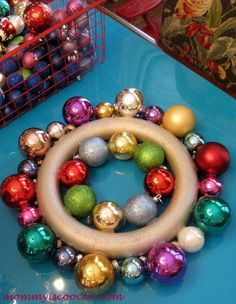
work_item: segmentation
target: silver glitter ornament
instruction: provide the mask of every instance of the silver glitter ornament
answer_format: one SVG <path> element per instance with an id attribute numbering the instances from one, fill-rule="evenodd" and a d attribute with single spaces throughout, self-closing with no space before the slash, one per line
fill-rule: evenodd
<path id="1" fill-rule="evenodd" d="M 135 257 L 130 257 L 126 259 L 125 259 L 119 269 L 119 274 L 121 278 L 126 284 L 131 285 L 135 285 L 141 283 L 144 279 L 145 268 L 143 263 L 139 258 Z"/>
<path id="2" fill-rule="evenodd" d="M 125 214 L 125 219 L 132 225 L 139 226 L 143 226 L 149 223 L 157 214 L 157 206 L 153 199 L 153 198 L 146 194 L 140 194 L 142 195 L 137 195 L 130 198 L 128 200 L 125 204 L 124 210 Z"/>
<path id="3" fill-rule="evenodd" d="M 198 147 L 204 143 L 203 137 L 199 134 L 197 133 L 191 132 L 187 134 L 186 135 L 184 138 L 183 143 L 187 149 L 191 152 L 192 152 L 196 151 Z"/>
<path id="4" fill-rule="evenodd" d="M 78 151 L 80 159 L 88 165 L 92 167 L 98 167 L 105 163 L 107 160 L 109 156 L 109 151 L 106 143 L 102 138 L 98 137 L 91 137 L 82 141 L 79 148 L 79 151 Z"/>

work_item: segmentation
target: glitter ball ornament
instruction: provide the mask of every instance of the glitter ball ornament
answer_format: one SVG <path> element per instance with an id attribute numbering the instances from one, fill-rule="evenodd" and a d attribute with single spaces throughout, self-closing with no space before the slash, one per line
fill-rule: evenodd
<path id="1" fill-rule="evenodd" d="M 144 101 L 144 98 L 142 94 L 139 90 L 133 88 L 129 88 L 122 91 L 117 95 L 115 103 L 115 108 L 116 112 L 122 116 L 131 117 L 132 117 L 136 116 L 143 105 Z"/>
<path id="2" fill-rule="evenodd" d="M 214 234 L 221 233 L 227 226 L 229 222 L 230 214 L 230 209 L 228 204 L 222 199 L 218 197 L 201 197 L 196 203 L 194 207 L 193 214 L 194 219 L 199 228 L 200 228 L 205 232 L 210 234 Z"/>
<path id="3" fill-rule="evenodd" d="M 84 183 L 87 178 L 88 174 L 88 169 L 87 167 L 82 161 L 78 160 L 73 160 L 66 162 L 62 167 L 59 172 L 59 178 L 61 183 L 66 186 L 70 187 L 75 185 Z"/>
<path id="4" fill-rule="evenodd" d="M 149 106 L 151 107 L 147 107 L 144 112 L 144 119 L 152 122 L 156 124 L 161 125 L 162 123 L 164 112 L 160 107 L 156 106 Z"/>
<path id="5" fill-rule="evenodd" d="M 69 246 L 63 246 L 59 248 L 58 248 L 54 254 L 53 258 L 56 265 L 59 270 L 65 272 L 69 272 L 73 271 L 75 265 L 77 261 L 77 253 L 75 249 Z"/>
<path id="6" fill-rule="evenodd" d="M 219 179 L 214 176 L 208 176 L 206 177 L 200 181 L 199 182 L 199 191 L 202 195 L 207 196 L 219 196 L 221 193 L 223 187 L 222 184 Z"/>
<path id="7" fill-rule="evenodd" d="M 136 138 L 132 133 L 123 131 L 124 132 L 118 132 L 112 135 L 109 141 L 109 149 L 112 154 L 118 159 L 123 160 L 127 160 L 133 157 L 135 151 L 138 145 Z"/>
<path id="8" fill-rule="evenodd" d="M 60 122 L 56 121 L 54 121 L 49 124 L 46 129 L 47 134 L 50 136 L 51 140 L 57 141 L 58 140 L 65 134 L 66 130 L 66 128 L 64 124 Z"/>
<path id="9" fill-rule="evenodd" d="M 78 126 L 91 120 L 93 115 L 93 108 L 90 102 L 85 98 L 80 96 L 76 96 L 71 98 L 67 100 L 63 107 L 63 116 L 66 122 L 75 126 Z"/>
<path id="10" fill-rule="evenodd" d="M 41 217 L 39 213 L 38 208 L 37 208 L 30 206 L 24 206 L 20 211 L 18 215 L 18 220 L 21 226 L 26 227 L 30 226 L 33 224 L 38 223 L 41 219 Z"/>
<path id="11" fill-rule="evenodd" d="M 55 236 L 53 232 L 49 227 L 45 225 L 40 223 L 41 224 L 35 224 L 29 227 L 23 229 L 19 234 L 17 240 L 17 246 L 20 253 L 23 257 L 29 260 L 38 261 L 42 261 L 50 257 L 50 253 L 51 253 L 55 243 Z"/>
<path id="12" fill-rule="evenodd" d="M 10 7 L 7 1 L 3 0 L 1 0 L 0 3 L 0 17 L 3 17 L 9 15 L 10 9 Z"/>
<path id="13" fill-rule="evenodd" d="M 24 174 L 32 178 L 35 178 L 37 175 L 38 171 L 38 167 L 34 160 L 30 159 L 26 159 L 22 161 L 21 161 L 19 165 L 18 166 L 17 170 L 19 174 Z"/>
<path id="14" fill-rule="evenodd" d="M 44 157 L 47 151 L 50 147 L 51 145 L 51 141 L 49 135 L 44 131 L 40 129 L 36 128 L 31 128 L 26 130 L 21 134 L 21 135 L 19 139 L 19 145 L 22 151 L 28 155 L 30 157 Z"/>
<path id="15" fill-rule="evenodd" d="M 201 229 L 198 228 L 193 226 L 188 226 L 183 228 L 178 232 L 177 238 L 178 242 L 178 243 L 181 249 L 182 249 L 186 252 L 193 253 L 200 251 L 204 245 L 205 240 L 204 235 L 204 234 Z"/>
<path id="16" fill-rule="evenodd" d="M 0 189 L 0 195 L 2 196 L 2 200 L 7 204 L 7 206 L 14 208 L 18 208 L 22 206 L 22 201 L 30 202 L 34 200 L 35 198 L 35 185 L 33 182 L 27 175 L 23 174 L 15 174 L 17 175 L 12 175 L 6 178 L 2 183 Z"/>
<path id="17" fill-rule="evenodd" d="M 197 150 L 204 142 L 203 138 L 200 134 L 192 132 L 191 132 L 187 134 L 186 134 L 184 138 L 183 143 L 190 152 L 193 152 Z"/>
<path id="18" fill-rule="evenodd" d="M 67 190 L 67 191 L 64 197 L 64 203 L 65 207 L 69 213 L 73 216 L 78 218 L 82 218 L 87 216 L 91 213 L 93 209 L 96 204 L 96 195 L 94 191 L 89 187 L 85 185 L 76 185 Z"/>
<path id="19" fill-rule="evenodd" d="M 184 275 L 186 268 L 186 258 L 184 253 L 181 249 L 176 247 L 173 243 L 161 243 L 150 250 L 147 257 L 147 269 L 150 275 L 154 280 L 164 283 L 172 283 L 180 279 Z"/>
<path id="20" fill-rule="evenodd" d="M 78 0 L 70 0 L 67 5 L 66 8 L 67 14 L 70 16 L 79 11 L 83 9 L 84 7 L 84 1 Z"/>
<path id="21" fill-rule="evenodd" d="M 165 155 L 164 151 L 160 145 L 155 143 L 149 142 L 144 142 L 137 147 L 134 154 L 134 161 L 137 166 L 142 170 L 144 171 L 148 171 L 161 166 L 163 164 Z"/>
<path id="22" fill-rule="evenodd" d="M 124 208 L 125 218 L 131 225 L 138 226 L 143 226 L 147 224 L 153 219 L 156 217 L 157 213 L 157 208 L 156 204 L 153 199 L 149 195 L 145 194 L 140 194 L 142 195 L 136 195 L 128 199 L 126 203 Z"/>
<path id="23" fill-rule="evenodd" d="M 105 118 L 110 117 L 112 117 L 114 114 L 115 110 L 113 105 L 107 102 L 103 102 L 101 103 L 100 103 L 96 106 L 95 111 L 95 115 L 97 119 Z"/>
<path id="24" fill-rule="evenodd" d="M 109 151 L 106 143 L 102 138 L 98 137 L 91 137 L 84 140 L 80 143 L 79 150 L 79 158 L 89 166 L 94 167 L 98 167 L 105 163 L 108 159 L 109 155 Z"/>
<path id="25" fill-rule="evenodd" d="M 143 281 L 145 277 L 145 267 L 142 261 L 136 257 L 129 257 L 124 260 L 119 268 L 119 274 L 123 282 L 129 285 L 135 285 L 140 283 L 143 282 Z"/>
<path id="26" fill-rule="evenodd" d="M 77 265 L 74 273 L 75 277 L 75 281 L 77 285 L 84 293 L 89 294 L 94 294 L 96 295 L 104 293 L 111 287 L 114 281 L 114 272 L 113 267 L 111 263 L 103 254 L 99 253 L 90 253 L 92 254 L 85 255 Z"/>

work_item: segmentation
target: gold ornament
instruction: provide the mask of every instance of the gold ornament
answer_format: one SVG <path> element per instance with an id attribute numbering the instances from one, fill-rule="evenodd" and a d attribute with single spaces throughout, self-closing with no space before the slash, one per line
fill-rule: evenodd
<path id="1" fill-rule="evenodd" d="M 178 137 L 181 137 L 185 135 L 189 132 L 192 131 L 195 125 L 195 118 L 194 114 L 190 108 L 186 106 L 182 105 L 175 105 L 171 107 L 165 112 L 165 113 L 163 117 L 163 127 L 173 134 Z"/>
<path id="2" fill-rule="evenodd" d="M 114 115 L 115 109 L 113 105 L 107 102 L 103 102 L 101 103 L 100 103 L 96 106 L 95 111 L 95 115 L 97 119 L 107 118 L 108 117 L 112 117 Z"/>
<path id="3" fill-rule="evenodd" d="M 111 263 L 103 254 L 99 253 L 90 253 L 92 254 L 85 255 L 75 267 L 75 281 L 78 287 L 84 292 L 89 294 L 93 294 L 97 295 L 106 292 L 112 285 L 114 281 L 114 271 L 113 267 Z"/>
<path id="4" fill-rule="evenodd" d="M 127 160 L 133 157 L 135 150 L 136 149 L 138 144 L 136 138 L 132 133 L 128 132 L 117 132 L 111 136 L 109 143 L 109 148 L 111 153 L 118 159 L 123 160 Z"/>
<path id="5" fill-rule="evenodd" d="M 143 105 L 144 103 L 144 98 L 142 94 L 139 90 L 132 88 L 127 88 L 129 89 L 125 89 L 118 94 L 116 98 L 115 105 L 115 109 L 118 114 L 125 117 L 132 117 L 136 116 Z"/>
<path id="6" fill-rule="evenodd" d="M 121 208 L 115 203 L 110 201 L 105 201 L 101 203 L 96 205 L 93 210 L 93 222 L 97 229 L 106 232 L 113 232 L 118 229 L 123 220 L 123 212 Z"/>
<path id="7" fill-rule="evenodd" d="M 60 122 L 55 121 L 51 123 L 47 126 L 47 130 L 46 130 L 49 135 L 50 136 L 52 140 L 58 140 L 65 134 L 66 130 L 66 128 L 64 124 Z"/>

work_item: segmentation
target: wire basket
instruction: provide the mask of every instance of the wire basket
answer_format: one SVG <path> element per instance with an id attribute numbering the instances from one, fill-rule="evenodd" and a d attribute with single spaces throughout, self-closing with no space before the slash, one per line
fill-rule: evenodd
<path id="1" fill-rule="evenodd" d="M 105 30 L 104 15 L 100 7 L 104 0 L 97 0 L 88 5 L 82 10 L 68 17 L 32 39 L 22 44 L 17 48 L 11 51 L 0 58 L 0 71 L 5 77 L 5 83 L 0 92 L 0 129 L 20 116 L 63 88 L 82 76 L 104 60 L 105 54 Z M 50 6 L 54 12 L 58 8 L 65 8 L 69 0 L 56 0 L 50 3 Z M 23 59 L 25 53 L 28 53 L 26 57 L 32 57 L 27 66 L 27 60 Z"/>

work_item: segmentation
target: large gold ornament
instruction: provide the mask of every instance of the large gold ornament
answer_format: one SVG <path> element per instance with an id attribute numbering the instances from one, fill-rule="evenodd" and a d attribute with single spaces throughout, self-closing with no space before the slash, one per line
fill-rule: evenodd
<path id="1" fill-rule="evenodd" d="M 109 148 L 111 153 L 118 159 L 123 160 L 127 160 L 133 157 L 135 150 L 137 147 L 137 142 L 136 138 L 132 133 L 128 132 L 117 132 L 111 136 L 109 143 Z"/>

